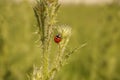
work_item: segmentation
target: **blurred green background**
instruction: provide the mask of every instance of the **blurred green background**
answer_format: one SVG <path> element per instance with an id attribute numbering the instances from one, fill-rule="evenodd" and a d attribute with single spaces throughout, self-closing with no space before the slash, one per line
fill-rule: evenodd
<path id="1" fill-rule="evenodd" d="M 56 80 L 120 80 L 120 7 L 118 4 L 114 3 L 112 4 L 108 4 L 100 6 L 96 5 L 90 5 L 92 6 L 84 5 L 62 5 L 59 11 L 58 16 L 58 24 L 69 24 L 72 28 L 72 36 L 70 40 L 69 47 L 72 48 L 79 46 L 85 43 L 86 41 L 87 45 L 84 48 L 80 49 L 77 53 L 72 55 L 69 62 L 66 66 L 63 67 L 62 71 L 57 74 Z M 37 40 L 36 35 L 32 34 L 34 33 L 36 29 L 35 25 L 36 25 L 35 17 L 32 9 L 32 5 L 29 3 L 25 1 L 21 2 L 15 2 L 8 0 L 0 0 L 0 80 L 24 80 L 27 78 L 27 74 L 29 74 L 32 70 L 34 64 L 39 65 L 40 59 L 40 53 L 39 48 L 35 42 Z"/>

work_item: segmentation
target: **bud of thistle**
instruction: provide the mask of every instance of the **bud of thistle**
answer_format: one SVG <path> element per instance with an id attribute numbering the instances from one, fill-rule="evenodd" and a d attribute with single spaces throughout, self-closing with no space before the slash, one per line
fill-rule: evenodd
<path id="1" fill-rule="evenodd" d="M 69 38 L 71 35 L 71 27 L 70 27 L 67 25 L 61 25 L 63 26 L 59 26 L 57 29 L 58 33 L 63 37 L 61 38 Z"/>

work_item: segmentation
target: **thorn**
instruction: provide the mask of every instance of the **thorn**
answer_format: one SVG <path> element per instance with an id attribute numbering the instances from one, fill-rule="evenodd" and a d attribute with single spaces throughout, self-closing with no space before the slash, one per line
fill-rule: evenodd
<path id="1" fill-rule="evenodd" d="M 83 44 L 79 47 L 82 48 L 86 46 L 88 44 L 86 43 Z"/>

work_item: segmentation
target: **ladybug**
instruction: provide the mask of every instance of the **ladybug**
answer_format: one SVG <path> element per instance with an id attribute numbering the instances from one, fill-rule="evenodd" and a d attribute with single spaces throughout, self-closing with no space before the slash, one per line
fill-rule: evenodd
<path id="1" fill-rule="evenodd" d="M 59 43 L 61 40 L 62 39 L 60 34 L 58 34 L 54 37 L 54 41 L 57 43 Z"/>

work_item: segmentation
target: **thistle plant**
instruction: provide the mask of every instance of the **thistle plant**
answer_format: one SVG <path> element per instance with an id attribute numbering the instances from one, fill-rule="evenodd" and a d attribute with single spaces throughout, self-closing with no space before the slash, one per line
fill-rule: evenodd
<path id="1" fill-rule="evenodd" d="M 41 48 L 40 48 L 42 52 L 40 53 L 42 54 L 41 67 L 34 66 L 33 72 L 30 78 L 30 80 L 54 80 L 55 76 L 55 75 L 67 61 L 71 54 L 75 52 L 78 48 L 75 49 L 71 51 L 67 52 L 66 51 L 66 47 L 69 41 L 71 34 L 71 27 L 70 27 L 67 25 L 57 25 L 57 18 L 56 20 L 58 10 L 60 6 L 60 3 L 59 5 L 58 0 L 37 0 L 35 6 L 33 8 L 38 25 L 37 24 L 38 30 L 38 32 L 37 32 L 39 36 L 39 39 Z M 50 59 L 49 55 L 51 54 L 51 49 L 52 43 L 51 43 L 54 38 L 54 40 L 58 49 L 56 50 L 58 50 L 54 58 L 54 60 L 51 64 L 49 61 Z M 55 37 L 53 37 L 53 35 L 56 31 L 57 33 Z"/>

